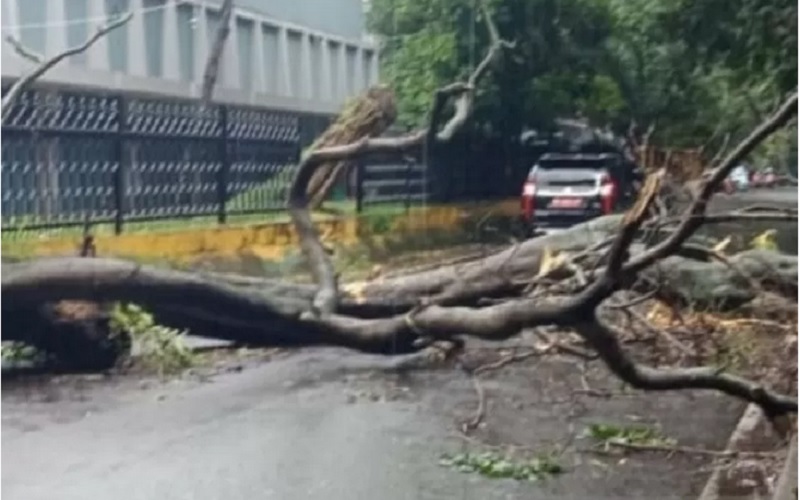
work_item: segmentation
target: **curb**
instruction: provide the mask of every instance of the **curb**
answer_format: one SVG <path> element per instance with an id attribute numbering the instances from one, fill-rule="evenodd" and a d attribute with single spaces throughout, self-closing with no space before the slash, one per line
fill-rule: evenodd
<path id="1" fill-rule="evenodd" d="M 798 459 L 797 434 L 794 434 L 791 441 L 786 461 L 776 486 L 772 500 L 794 500 L 798 498 Z"/>
<path id="2" fill-rule="evenodd" d="M 724 452 L 746 451 L 748 447 L 747 439 L 760 428 L 770 425 L 760 408 L 754 404 L 750 404 L 746 408 L 730 437 Z M 771 500 L 796 500 L 797 482 L 797 436 L 793 435 L 787 458 L 778 480 Z M 697 500 L 722 500 L 719 490 L 724 467 L 715 467 L 706 484 Z"/>

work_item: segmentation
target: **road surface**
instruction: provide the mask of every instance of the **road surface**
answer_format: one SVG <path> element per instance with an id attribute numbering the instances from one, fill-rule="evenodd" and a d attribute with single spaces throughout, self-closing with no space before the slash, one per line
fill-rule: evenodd
<path id="1" fill-rule="evenodd" d="M 437 465 L 442 453 L 485 449 L 456 438 L 457 423 L 472 416 L 477 401 L 470 380 L 457 370 L 398 375 L 375 374 L 358 368 L 381 360 L 333 349 L 314 349 L 200 380 L 195 377 L 141 387 L 134 379 L 55 383 L 29 389 L 4 385 L 2 424 L 2 496 L 8 500 L 79 500 L 92 499 L 139 500 L 366 499 L 410 500 L 414 499 L 687 498 L 702 489 L 708 463 L 705 457 L 661 457 L 644 455 L 609 459 L 578 451 L 591 445 L 576 437 L 591 423 L 656 424 L 688 446 L 722 448 L 741 411 L 742 404 L 714 394 L 670 394 L 626 395 L 607 399 L 575 394 L 581 386 L 574 360 L 549 359 L 503 370 L 483 382 L 489 398 L 486 425 L 478 434 L 489 441 L 529 446 L 539 455 L 573 444 L 558 461 L 568 469 L 565 475 L 536 483 L 488 479 L 454 471 Z M 616 391 L 619 385 L 608 381 L 601 366 L 590 372 L 591 386 Z"/>
<path id="2" fill-rule="evenodd" d="M 780 187 L 771 189 L 764 188 L 752 189 L 746 192 L 740 193 L 730 196 L 720 195 L 712 199 L 712 205 L 717 204 L 721 206 L 734 205 L 740 206 L 745 206 L 749 204 L 767 204 L 781 206 L 794 206 L 796 209 L 798 202 L 798 187 Z"/>
<path id="3" fill-rule="evenodd" d="M 483 447 L 456 437 L 457 422 L 473 415 L 476 400 L 471 381 L 457 369 L 401 375 L 376 374 L 364 365 L 380 365 L 384 360 L 333 349 L 314 349 L 277 357 L 267 362 L 234 364 L 232 371 L 162 383 L 131 378 L 90 380 L 68 379 L 28 384 L 4 384 L 2 423 L 2 497 L 7 500 L 181 500 L 325 499 L 336 500 L 615 498 L 690 498 L 701 490 L 708 471 L 706 457 L 640 455 L 608 458 L 580 451 L 590 445 L 577 438 L 589 423 L 656 424 L 684 445 L 722 449 L 743 405 L 718 395 L 705 393 L 659 394 L 623 394 L 606 399 L 576 392 L 582 387 L 577 366 L 570 360 L 548 358 L 498 371 L 484 382 L 488 397 L 486 426 L 479 429 L 479 438 L 490 442 L 522 444 L 540 453 L 566 448 L 559 460 L 568 473 L 536 483 L 496 480 L 456 472 L 437 465 L 442 453 Z M 782 200 L 797 204 L 797 191 L 775 190 L 766 195 L 743 194 L 742 203 Z M 620 389 L 602 367 L 592 367 L 588 378 L 594 388 Z"/>

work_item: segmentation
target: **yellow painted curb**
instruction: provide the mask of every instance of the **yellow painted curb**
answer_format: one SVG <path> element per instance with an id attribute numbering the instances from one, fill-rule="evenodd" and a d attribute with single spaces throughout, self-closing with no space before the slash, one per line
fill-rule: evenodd
<path id="1" fill-rule="evenodd" d="M 233 257 L 250 254 L 265 260 L 276 260 L 297 249 L 297 236 L 290 221 L 273 223 L 236 226 L 223 226 L 169 231 L 126 233 L 119 235 L 96 235 L 95 242 L 97 255 L 190 262 L 201 257 Z M 514 216 L 519 207 L 517 199 L 493 203 L 414 207 L 406 213 L 356 216 L 318 221 L 317 226 L 324 243 L 348 246 L 370 239 L 379 238 L 387 233 L 393 236 L 432 230 L 443 231 L 458 230 L 466 220 L 491 216 Z M 81 242 L 81 235 L 71 235 L 37 240 L 22 241 L 27 256 L 34 257 L 74 255 Z"/>

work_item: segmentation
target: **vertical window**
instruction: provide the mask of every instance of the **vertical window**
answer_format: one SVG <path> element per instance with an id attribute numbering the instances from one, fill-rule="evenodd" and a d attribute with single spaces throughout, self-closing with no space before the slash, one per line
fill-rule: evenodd
<path id="1" fill-rule="evenodd" d="M 253 32 L 254 26 L 252 21 L 239 18 L 232 28 L 237 29 L 238 51 L 240 88 L 247 92 L 252 91 L 253 87 L 254 72 L 253 55 L 253 40 L 254 36 Z"/>
<path id="2" fill-rule="evenodd" d="M 38 54 L 44 54 L 46 43 L 46 28 L 42 25 L 46 23 L 47 11 L 46 0 L 2 0 L 5 1 L 17 1 L 17 6 L 20 26 L 19 33 L 21 43 L 29 49 Z M 37 26 L 26 26 L 27 25 L 39 25 Z"/>
<path id="3" fill-rule="evenodd" d="M 163 76 L 164 42 L 163 38 L 164 20 L 164 11 L 160 8 L 165 4 L 165 0 L 143 0 L 143 6 L 146 10 L 143 16 L 143 20 L 145 36 L 146 62 L 147 75 L 159 78 Z"/>
<path id="4" fill-rule="evenodd" d="M 194 39 L 195 30 L 197 29 L 197 23 L 205 20 L 195 19 L 195 7 L 190 4 L 179 4 L 177 7 L 178 39 L 178 47 L 180 63 L 179 68 L 181 80 L 190 81 L 194 79 L 195 52 Z"/>
<path id="5" fill-rule="evenodd" d="M 128 35 L 129 25 L 127 24 L 108 33 L 107 38 L 107 42 L 109 65 L 110 71 L 123 72 L 128 72 Z M 123 15 L 130 10 L 129 0 L 105 0 L 105 14 L 112 18 Z"/>
<path id="6" fill-rule="evenodd" d="M 283 78 L 279 55 L 278 30 L 274 26 L 268 25 L 263 25 L 264 60 L 266 92 L 277 95 L 280 91 L 280 78 Z"/>
<path id="7" fill-rule="evenodd" d="M 67 44 L 71 47 L 79 45 L 85 42 L 88 37 L 89 29 L 88 23 L 85 21 L 88 16 L 88 7 L 87 0 L 65 0 L 65 12 L 68 23 L 66 27 Z M 67 63 L 71 65 L 80 66 L 86 66 L 87 62 L 87 54 L 84 52 L 68 58 Z M 82 22 L 75 22 L 80 20 L 85 20 Z"/>

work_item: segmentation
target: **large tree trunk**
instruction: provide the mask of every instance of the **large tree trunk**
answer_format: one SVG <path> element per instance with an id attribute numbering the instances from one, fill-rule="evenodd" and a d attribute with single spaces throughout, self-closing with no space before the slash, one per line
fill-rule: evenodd
<path id="1" fill-rule="evenodd" d="M 150 267 L 113 259 L 56 258 L 2 265 L 3 319 L 20 317 L 37 304 L 58 299 L 81 300 L 118 300 L 138 303 L 152 311 L 161 323 L 188 330 L 193 334 L 254 345 L 272 346 L 337 345 L 372 352 L 391 354 L 415 349 L 389 337 L 371 336 L 367 323 L 359 323 L 366 333 L 362 336 L 350 335 L 327 323 L 302 319 L 311 312 L 316 286 L 226 274 L 192 273 Z M 354 321 L 384 319 L 403 315 L 422 303 L 434 303 L 438 306 L 477 308 L 488 300 L 519 297 L 537 275 L 544 261 L 559 253 L 570 254 L 577 258 L 589 248 L 604 245 L 619 227 L 621 217 L 609 216 L 576 226 L 564 232 L 531 239 L 480 259 L 390 278 L 347 284 L 342 287 L 337 313 Z M 797 289 L 797 257 L 774 252 L 746 251 L 722 261 L 699 261 L 689 257 L 673 256 L 646 270 L 640 285 L 644 292 L 658 286 L 660 295 L 696 305 L 719 305 L 736 306 L 755 298 L 760 290 L 754 284 L 794 296 Z M 5 336 L 21 340 L 31 331 L 41 338 L 41 331 L 9 324 Z M 552 278 L 564 279 L 571 271 L 564 268 L 549 273 Z"/>
<path id="2" fill-rule="evenodd" d="M 131 338 L 123 332 L 111 333 L 109 307 L 92 302 L 66 301 L 41 305 L 16 306 L 12 300 L 4 303 L 2 309 L 2 320 L 3 342 L 14 341 L 21 342 L 34 347 L 46 356 L 48 368 L 58 371 L 80 372 L 87 371 L 103 371 L 114 367 L 119 360 L 128 356 L 131 348 Z"/>

